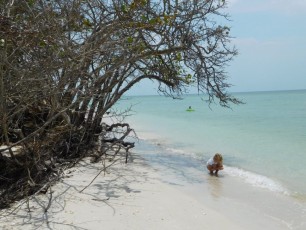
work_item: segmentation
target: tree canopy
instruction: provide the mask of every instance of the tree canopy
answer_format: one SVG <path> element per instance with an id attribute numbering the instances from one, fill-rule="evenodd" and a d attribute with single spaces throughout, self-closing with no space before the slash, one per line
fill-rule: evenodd
<path id="1" fill-rule="evenodd" d="M 208 95 L 209 102 L 217 101 L 222 106 L 240 102 L 226 92 L 229 87 L 225 68 L 238 52 L 231 44 L 230 26 L 224 25 L 229 16 L 225 13 L 226 1 L 222 0 L 18 0 L 0 0 L 0 145 L 6 145 L 0 151 L 0 179 L 2 186 L 19 181 L 13 178 L 17 171 L 24 176 L 22 186 L 28 189 L 23 189 L 23 195 L 32 193 L 42 186 L 45 176 L 53 173 L 60 158 L 79 158 L 88 150 L 97 139 L 97 135 L 103 136 L 102 142 L 114 142 L 128 149 L 133 145 L 122 141 L 131 130 L 127 124 L 114 124 L 110 127 L 104 127 L 102 121 L 103 117 L 121 97 L 137 83 L 147 78 L 159 82 L 159 91 L 173 97 L 183 94 L 189 85 L 195 85 L 199 92 Z M 1 197 L 0 206 L 6 204 L 11 190 L 0 187 Z M 106 138 L 107 134 L 120 127 L 125 129 L 121 137 Z M 13 146 L 22 146 L 22 154 L 14 154 Z"/>

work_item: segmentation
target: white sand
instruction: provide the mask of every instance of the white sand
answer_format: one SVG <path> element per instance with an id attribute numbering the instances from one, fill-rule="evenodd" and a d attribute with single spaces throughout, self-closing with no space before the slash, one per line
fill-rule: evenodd
<path id="1" fill-rule="evenodd" d="M 141 230 L 145 229 L 160 230 L 182 230 L 213 229 L 217 230 L 262 229 L 292 229 L 277 219 L 263 216 L 258 209 L 252 208 L 244 201 L 249 198 L 242 198 L 238 203 L 232 202 L 232 198 L 224 196 L 227 192 L 227 188 L 233 187 L 232 182 L 222 177 L 211 177 L 204 171 L 196 171 L 191 167 L 178 170 L 173 167 L 171 162 L 166 162 L 168 170 L 164 168 L 154 167 L 157 165 L 148 165 L 148 157 L 143 158 L 133 153 L 132 162 L 124 165 L 124 159 L 118 161 L 104 174 L 100 174 L 94 182 L 81 193 L 79 192 L 86 187 L 99 172 L 102 167 L 101 163 L 91 164 L 85 162 L 68 172 L 66 177 L 52 188 L 51 207 L 44 214 L 44 210 L 48 205 L 50 194 L 40 195 L 29 202 L 31 211 L 27 212 L 27 207 L 25 203 L 11 213 L 7 210 L 1 210 L 0 215 L 0 229 L 20 229 L 24 230 L 31 229 L 87 229 L 91 230 L 100 229 L 112 230 L 125 229 Z M 254 198 L 254 194 L 243 194 L 244 197 Z M 240 197 L 239 190 L 235 189 L 236 195 Z M 15 205 L 19 205 L 23 202 L 19 202 Z M 183 179 L 190 176 L 187 180 Z"/>
<path id="2" fill-rule="evenodd" d="M 136 230 L 151 229 L 205 229 L 209 227 L 211 229 L 242 229 L 220 213 L 208 208 L 203 204 L 182 192 L 174 186 L 161 181 L 161 175 L 152 168 L 147 165 L 142 159 L 138 157 L 133 162 L 126 165 L 120 160 L 105 176 L 102 174 L 82 193 L 78 192 L 83 189 L 97 174 L 101 167 L 101 163 L 91 165 L 84 163 L 80 167 L 73 169 L 71 174 L 52 188 L 52 205 L 46 213 L 42 212 L 47 205 L 49 196 L 41 195 L 30 202 L 31 212 L 27 212 L 26 204 L 20 207 L 12 213 L 1 211 L 0 229 L 109 229 L 132 229 Z"/>

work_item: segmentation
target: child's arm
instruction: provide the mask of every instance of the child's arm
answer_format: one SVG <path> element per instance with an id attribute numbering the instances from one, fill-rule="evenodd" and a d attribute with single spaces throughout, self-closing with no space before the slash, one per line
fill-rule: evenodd
<path id="1" fill-rule="evenodd" d="M 219 170 L 223 170 L 223 165 L 221 163 L 217 163 L 219 164 L 216 164 L 216 168 Z"/>

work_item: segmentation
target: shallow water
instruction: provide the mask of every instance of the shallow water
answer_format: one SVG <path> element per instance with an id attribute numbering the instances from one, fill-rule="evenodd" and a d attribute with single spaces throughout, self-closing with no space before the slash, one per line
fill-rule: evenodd
<path id="1" fill-rule="evenodd" d="M 233 222 L 239 223 L 239 225 L 245 229 L 252 230 L 262 229 L 279 230 L 304 230 L 306 227 L 306 203 L 289 196 L 247 183 L 245 183 L 238 177 L 232 176 L 223 171 L 220 172 L 218 176 L 210 175 L 205 168 L 202 162 L 188 154 L 172 153 L 165 149 L 159 144 L 155 144 L 145 141 L 139 141 L 132 154 L 139 154 L 149 162 L 151 166 L 157 169 L 162 176 L 162 181 L 176 187 L 195 199 L 205 207 L 209 207 L 228 218 Z"/>
<path id="2" fill-rule="evenodd" d="M 123 109 L 133 105 L 132 110 L 133 116 L 127 116 L 127 122 L 131 123 L 140 138 L 151 143 L 159 144 L 165 150 L 173 153 L 189 155 L 204 163 L 216 152 L 223 153 L 225 168 L 224 173 L 237 178 L 246 183 L 272 191 L 289 195 L 302 200 L 306 200 L 306 170 L 304 166 L 306 162 L 306 90 L 298 91 L 259 92 L 247 93 L 238 93 L 234 95 L 243 100 L 246 104 L 232 107 L 232 110 L 213 105 L 209 108 L 199 95 L 188 95 L 181 100 L 175 100 L 161 96 L 129 97 L 123 100 L 117 105 L 117 109 Z M 195 111 L 193 112 L 185 111 L 190 105 Z"/>

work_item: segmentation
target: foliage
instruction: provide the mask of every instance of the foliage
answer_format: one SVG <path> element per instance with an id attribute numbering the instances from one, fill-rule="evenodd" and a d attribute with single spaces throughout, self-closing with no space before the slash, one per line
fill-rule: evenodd
<path id="1" fill-rule="evenodd" d="M 55 172 L 59 162 L 65 159 L 79 159 L 92 148 L 99 134 L 104 143 L 114 142 L 128 149 L 132 146 L 126 143 L 120 138 L 106 139 L 107 133 L 114 130 L 102 127 L 102 120 L 116 102 L 134 85 L 144 79 L 151 79 L 158 82 L 160 92 L 174 97 L 183 93 L 188 85 L 196 85 L 200 93 L 207 93 L 210 103 L 216 99 L 223 106 L 240 102 L 227 93 L 228 84 L 225 67 L 237 53 L 235 48 L 229 46 L 230 39 L 229 28 L 219 22 L 229 17 L 223 11 L 226 7 L 226 2 L 218 0 L 97 0 L 19 0 L 0 1 L 0 145 L 7 145 L 6 149 L 0 149 L 0 163 L 2 167 L 0 178 L 2 185 L 16 183 L 22 187 L 23 195 L 31 194 L 41 188 L 47 177 Z M 17 154 L 12 150 L 14 146 L 21 146 L 21 153 Z M 15 177 L 18 173 L 25 176 L 22 183 Z M 12 191 L 0 187 L 4 191 L 1 196 Z M 122 137 L 131 132 L 128 128 Z M 7 202 L 2 200 L 0 206 Z M 8 156 L 3 151 L 9 151 Z"/>

